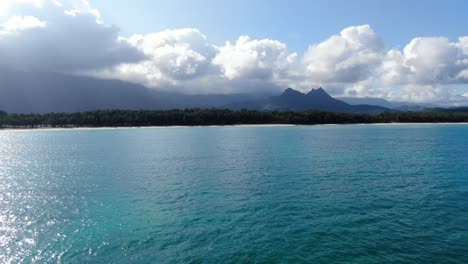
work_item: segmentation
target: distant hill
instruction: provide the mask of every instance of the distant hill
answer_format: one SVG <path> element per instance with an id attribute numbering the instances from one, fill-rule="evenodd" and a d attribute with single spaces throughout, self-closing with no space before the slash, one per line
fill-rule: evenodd
<path id="1" fill-rule="evenodd" d="M 393 103 L 381 98 L 365 97 L 337 97 L 336 99 L 343 101 L 351 105 L 371 105 L 380 106 L 393 109 L 396 107 Z"/>
<path id="2" fill-rule="evenodd" d="M 49 73 L 0 70 L 0 109 L 10 113 L 38 113 L 61 112 L 73 112 L 88 111 L 100 109 L 145 110 L 157 110 L 181 108 L 222 108 L 230 104 L 238 103 L 248 100 L 257 100 L 268 96 L 255 94 L 203 95 L 192 95 L 163 92 L 147 88 L 141 85 L 115 80 L 105 80 L 88 77 Z"/>
<path id="3" fill-rule="evenodd" d="M 428 103 L 417 103 L 406 101 L 389 101 L 381 98 L 365 97 L 338 97 L 337 99 L 341 100 L 349 104 L 354 105 L 358 105 L 363 104 L 380 106 L 392 109 L 399 111 L 408 112 L 417 112 L 422 111 L 436 107 L 435 105 Z"/>
<path id="4" fill-rule="evenodd" d="M 405 104 L 407 105 L 396 106 L 393 108 L 399 111 L 408 112 L 416 112 L 423 111 L 429 109 L 428 107 L 415 104 Z"/>
<path id="5" fill-rule="evenodd" d="M 273 96 L 267 99 L 254 102 L 252 101 L 230 106 L 230 108 L 238 109 L 242 108 L 260 110 L 298 111 L 307 110 L 318 110 L 336 112 L 372 113 L 371 112 L 377 113 L 387 111 L 395 111 L 391 109 L 379 106 L 367 105 L 351 105 L 335 98 L 331 97 L 323 88 L 313 89 L 306 94 L 288 87 L 280 96 Z"/>
<path id="6" fill-rule="evenodd" d="M 267 111 L 275 110 L 286 111 L 318 110 L 336 112 L 363 113 L 377 113 L 394 110 L 384 107 L 364 104 L 352 105 L 332 97 L 322 88 L 314 89 L 305 94 L 290 88 L 286 89 L 280 96 L 270 96 L 257 94 L 201 95 L 192 95 L 164 92 L 147 88 L 141 85 L 115 80 L 105 80 L 88 77 L 51 73 L 31 72 L 24 72 L 0 70 L 0 109 L 10 113 L 37 113 L 90 111 L 100 109 L 145 110 L 155 110 L 197 108 L 210 108 L 247 109 Z"/>
<path id="7" fill-rule="evenodd" d="M 468 113 L 468 107 L 453 107 L 451 108 L 436 108 L 426 109 L 428 110 L 437 111 L 446 112 L 463 113 Z"/>

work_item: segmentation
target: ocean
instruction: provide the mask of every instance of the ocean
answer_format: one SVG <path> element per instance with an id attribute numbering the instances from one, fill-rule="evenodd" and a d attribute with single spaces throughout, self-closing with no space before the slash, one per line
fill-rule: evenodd
<path id="1" fill-rule="evenodd" d="M 468 263 L 468 125 L 408 124 L 404 125 L 363 125 L 212 127 L 59 130 L 0 131 L 0 263 Z"/>

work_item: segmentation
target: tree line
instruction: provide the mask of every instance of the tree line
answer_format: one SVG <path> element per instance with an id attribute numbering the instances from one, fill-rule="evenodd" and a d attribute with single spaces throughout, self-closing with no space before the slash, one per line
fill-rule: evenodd
<path id="1" fill-rule="evenodd" d="M 441 123 L 452 122 L 468 122 L 468 113 L 458 112 L 431 111 L 415 112 L 385 112 L 377 114 L 338 113 L 334 112 L 316 111 L 266 111 L 244 110 L 212 109 L 186 109 L 180 110 L 147 111 L 143 110 L 138 111 L 130 110 L 100 110 L 84 112 L 70 113 L 24 114 L 10 114 L 0 110 L 0 128 L 9 128 L 74 127 L 117 127 L 140 126 L 194 126 L 217 125 L 256 124 L 295 124 L 299 125 L 332 124 L 379 123 L 390 123 L 394 122 L 411 123 L 437 122 Z"/>

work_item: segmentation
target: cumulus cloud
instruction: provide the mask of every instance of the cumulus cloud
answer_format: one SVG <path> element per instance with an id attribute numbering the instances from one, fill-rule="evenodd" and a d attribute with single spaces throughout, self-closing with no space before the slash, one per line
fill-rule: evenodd
<path id="1" fill-rule="evenodd" d="M 287 54 L 285 44 L 278 41 L 266 39 L 260 40 L 253 40 L 247 36 L 241 36 L 235 44 L 228 42 L 223 46 L 219 47 L 209 44 L 206 37 L 199 30 L 191 28 L 184 28 L 175 30 L 167 30 L 157 33 L 145 35 L 136 35 L 123 40 L 144 53 L 148 59 L 138 63 L 126 63 L 113 68 L 97 72 L 97 76 L 108 78 L 117 78 L 128 81 L 142 83 L 148 86 L 167 90 L 171 89 L 180 91 L 189 92 L 190 87 L 196 91 L 209 92 L 209 87 L 213 93 L 238 92 L 252 92 L 263 90 L 267 85 L 271 89 L 279 90 L 278 85 L 285 73 L 297 59 L 297 54 Z"/>
<path id="2" fill-rule="evenodd" d="M 0 24 L 0 32 L 2 32 L 5 34 L 11 33 L 24 30 L 35 28 L 43 28 L 46 26 L 46 22 L 42 21 L 37 18 L 33 16 L 12 16 L 6 21 Z"/>
<path id="3" fill-rule="evenodd" d="M 468 71 L 468 53 L 463 49 L 465 48 L 464 37 L 459 38 L 459 42 L 450 42 L 447 38 L 439 37 L 420 37 L 412 39 L 409 44 L 401 51 L 394 49 L 390 50 L 383 60 L 381 67 L 377 69 L 375 76 L 373 78 L 383 86 L 382 90 L 388 90 L 389 99 L 402 99 L 416 101 L 447 101 L 458 100 L 461 98 L 451 92 L 451 86 L 466 84 L 468 81 L 466 74 Z M 401 89 L 395 89 L 395 87 L 401 87 Z"/>
<path id="4" fill-rule="evenodd" d="M 72 71 L 107 67 L 126 62 L 138 61 L 144 58 L 140 51 L 123 41 L 119 40 L 118 28 L 98 23 L 94 14 L 83 11 L 72 16 L 64 14 L 63 9 L 53 8 L 35 10 L 35 15 L 13 16 L 1 23 L 0 48 L 0 66 L 25 70 Z"/>
<path id="5" fill-rule="evenodd" d="M 427 84 L 445 84 L 460 81 L 457 76 L 460 72 L 467 68 L 468 64 L 466 60 L 468 58 L 459 47 L 459 43 L 450 43 L 448 39 L 439 37 L 440 38 L 414 38 L 404 49 L 405 66 L 410 70 L 410 77 L 414 83 Z"/>
<path id="6" fill-rule="evenodd" d="M 282 69 L 282 66 L 288 63 L 288 60 L 286 52 L 286 44 L 280 42 L 275 40 L 266 39 L 260 40 L 253 40 L 247 36 L 241 36 L 234 45 L 227 41 L 226 46 L 220 47 L 219 52 L 213 60 L 213 64 L 220 66 L 225 77 L 231 80 L 244 78 L 270 80 L 276 71 Z"/>
<path id="7" fill-rule="evenodd" d="M 304 68 L 303 76 L 306 80 L 310 80 L 325 86 L 341 87 L 344 94 L 354 96 L 372 96 L 395 100 L 406 100 L 422 102 L 427 101 L 455 101 L 460 99 L 453 91 L 451 85 L 468 83 L 468 61 L 467 52 L 468 42 L 467 37 L 460 37 L 458 42 L 451 42 L 445 37 L 421 37 L 415 38 L 408 43 L 403 50 L 393 49 L 388 50 L 383 39 L 376 34 L 369 25 L 350 27 L 322 42 L 309 47 L 302 60 Z"/>
<path id="8" fill-rule="evenodd" d="M 216 55 L 216 48 L 208 43 L 206 38 L 199 30 L 191 28 L 183 28 L 185 29 L 169 30 L 146 35 L 135 35 L 127 39 L 122 38 L 121 41 L 128 44 L 137 49 L 146 55 L 147 59 L 138 63 L 128 63 L 120 65 L 117 67 L 99 72 L 100 75 L 118 78 L 132 81 L 141 82 L 150 87 L 156 87 L 162 85 L 172 85 L 206 75 L 212 70 L 211 60 Z"/>
<path id="9" fill-rule="evenodd" d="M 385 53 L 385 43 L 372 29 L 368 24 L 361 26 L 355 26 L 347 28 L 341 31 L 339 35 L 335 35 L 320 43 L 310 46 L 303 58 L 303 62 L 307 77 L 317 82 L 326 83 L 351 83 L 361 81 L 366 79 L 371 75 L 374 68 L 379 65 Z"/>

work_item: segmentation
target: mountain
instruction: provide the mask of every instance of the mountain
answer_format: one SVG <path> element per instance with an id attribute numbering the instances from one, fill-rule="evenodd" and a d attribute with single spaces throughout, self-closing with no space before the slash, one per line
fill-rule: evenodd
<path id="1" fill-rule="evenodd" d="M 60 112 L 75 112 L 101 109 L 156 110 L 182 108 L 222 108 L 230 104 L 240 103 L 247 100 L 255 100 L 266 97 L 265 95 L 247 94 L 191 95 L 176 93 L 162 92 L 147 88 L 141 85 L 115 80 L 105 80 L 88 77 L 67 75 L 54 73 L 32 72 L 24 72 L 1 69 L 0 74 L 0 109 L 12 113 L 37 113 Z"/>
<path id="2" fill-rule="evenodd" d="M 341 100 L 349 104 L 354 105 L 361 105 L 363 104 L 380 106 L 404 112 L 418 112 L 423 110 L 434 108 L 439 106 L 433 104 L 427 103 L 417 103 L 405 101 L 388 101 L 384 99 L 380 98 L 364 97 L 361 98 L 357 97 L 338 97 L 337 99 Z"/>
<path id="3" fill-rule="evenodd" d="M 393 109 L 396 107 L 393 103 L 381 98 L 365 97 L 337 97 L 337 99 L 345 102 L 351 105 L 372 105 L 384 107 Z"/>
<path id="4" fill-rule="evenodd" d="M 460 107 L 442 108 L 438 107 L 436 108 L 430 108 L 425 110 L 429 110 L 436 111 L 449 112 L 464 113 L 468 113 L 468 107 Z"/>
<path id="5" fill-rule="evenodd" d="M 176 93 L 163 92 L 147 88 L 141 85 L 115 80 L 105 80 L 88 77 L 39 72 L 24 72 L 1 69 L 0 74 L 0 109 L 10 113 L 36 113 L 89 111 L 98 109 L 153 110 L 195 108 L 218 108 L 267 110 L 307 110 L 311 109 L 338 112 L 379 112 L 392 110 L 383 107 L 367 105 L 351 105 L 330 96 L 321 88 L 312 90 L 305 94 L 290 88 L 286 89 L 280 96 L 270 96 L 259 94 L 245 94 L 191 95 Z"/>
<path id="6" fill-rule="evenodd" d="M 230 108 L 240 109 L 241 108 L 261 110 L 279 110 L 277 111 L 286 110 L 290 111 L 313 110 L 319 110 L 337 112 L 373 113 L 387 111 L 394 111 L 394 110 L 380 106 L 366 105 L 351 105 L 340 100 L 338 100 L 330 96 L 323 88 L 313 89 L 306 94 L 288 87 L 281 95 L 271 97 L 265 100 L 260 100 L 256 102 L 246 102 L 239 104 L 230 106 Z"/>
<path id="7" fill-rule="evenodd" d="M 406 105 L 401 105 L 399 106 L 395 105 L 394 109 L 399 111 L 406 112 L 418 112 L 426 110 L 431 108 L 424 106 L 423 106 L 415 104 L 404 104 Z"/>
<path id="8" fill-rule="evenodd" d="M 107 108 L 135 109 L 152 107 L 156 105 L 162 104 L 150 91 L 142 86 L 132 84 L 118 81 L 99 80 L 92 78 L 47 73 L 6 71 L 2 70 L 0 73 L 0 109 L 13 113 L 36 113 L 59 112 L 70 112 L 83 111 Z"/>
<path id="9" fill-rule="evenodd" d="M 300 92 L 290 88 L 288 88 L 279 96 L 271 97 L 269 103 L 266 107 L 266 109 L 271 110 L 303 110 L 312 109 L 329 111 L 344 112 L 348 112 L 351 106 L 339 100 L 335 99 L 329 95 L 321 88 L 313 89 L 306 94 Z"/>

